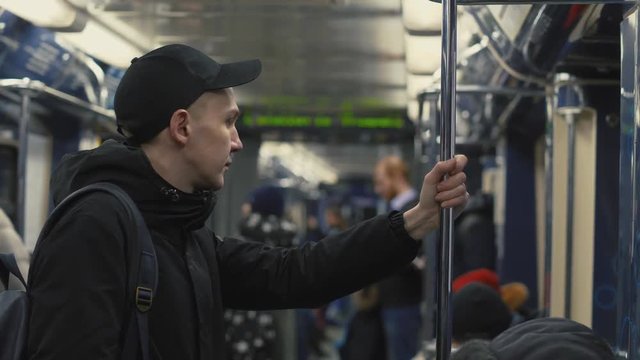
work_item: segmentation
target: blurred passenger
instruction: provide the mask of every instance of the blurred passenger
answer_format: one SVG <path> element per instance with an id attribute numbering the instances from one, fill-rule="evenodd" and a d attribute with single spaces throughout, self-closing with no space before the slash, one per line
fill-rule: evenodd
<path id="1" fill-rule="evenodd" d="M 276 358 L 279 349 L 277 341 L 279 335 L 277 330 L 280 325 L 276 315 L 269 311 L 249 311 L 226 309 L 224 315 L 226 335 L 227 360 L 271 360 Z M 240 225 L 240 234 L 248 240 L 259 242 L 272 246 L 290 246 L 296 234 L 296 226 L 284 218 L 284 200 L 281 188 L 270 186 L 263 186 L 252 192 L 247 209 L 251 211 L 242 221 Z"/>
<path id="2" fill-rule="evenodd" d="M 21 272 L 26 282 L 27 280 L 30 257 L 29 253 L 19 235 L 16 231 L 11 221 L 4 211 L 0 207 L 0 253 L 14 253 L 19 269 Z M 0 280 L 0 290 L 3 290 L 4 286 Z M 15 283 L 17 287 L 19 284 Z"/>
<path id="3" fill-rule="evenodd" d="M 542 318 L 524 322 L 505 331 L 490 342 L 484 341 L 473 341 L 466 344 L 456 353 L 452 355 L 452 360 L 548 360 L 552 359 L 573 360 L 614 360 L 614 355 L 606 341 L 594 334 L 590 328 L 571 320 L 560 318 Z"/>
<path id="4" fill-rule="evenodd" d="M 270 246 L 287 247 L 291 247 L 297 231 L 295 224 L 284 218 L 284 196 L 281 188 L 273 186 L 264 186 L 257 189 L 251 194 L 250 201 L 251 210 L 250 214 L 241 221 L 240 228 L 240 234 L 249 239 L 262 242 Z"/>
<path id="5" fill-rule="evenodd" d="M 476 194 L 471 197 L 464 213 L 459 216 L 455 221 L 454 230 L 454 243 L 452 267 L 453 276 L 454 278 L 460 275 L 476 269 L 483 268 L 495 271 L 496 267 L 496 259 L 495 226 L 493 220 L 493 198 L 487 194 Z"/>
<path id="6" fill-rule="evenodd" d="M 380 309 L 378 289 L 374 284 L 358 291 L 351 296 L 356 309 L 353 317 L 349 323 L 346 332 L 345 342 L 340 349 L 340 360 L 388 360 L 386 338 Z"/>
<path id="7" fill-rule="evenodd" d="M 353 310 L 351 297 L 347 295 L 338 299 L 334 300 L 327 305 L 314 310 L 317 321 L 317 326 L 323 335 L 324 343 L 323 349 L 326 349 L 320 359 L 336 360 L 340 359 L 339 349 L 344 345 L 347 325 L 351 318 Z M 324 218 L 328 229 L 327 234 L 329 236 L 338 234 L 344 231 L 348 228 L 348 224 L 342 213 L 340 206 L 333 204 L 327 207 L 324 212 Z"/>
<path id="8" fill-rule="evenodd" d="M 529 295 L 528 289 L 525 284 L 518 282 L 513 282 L 501 285 L 498 276 L 494 271 L 487 269 L 478 269 L 470 271 L 455 278 L 452 284 L 452 289 L 455 294 L 466 286 L 474 282 L 481 283 L 488 286 L 498 292 L 503 301 L 512 314 L 512 325 L 520 323 L 524 321 L 533 319 L 536 315 L 533 311 L 529 310 L 525 305 Z"/>
<path id="9" fill-rule="evenodd" d="M 379 283 L 380 299 L 383 321 L 386 337 L 389 360 L 407 360 L 412 358 L 418 350 L 418 340 L 421 327 L 421 319 L 420 304 L 422 300 L 422 271 L 416 264 L 422 263 L 414 259 L 414 263 L 408 265 Z M 410 186 L 408 167 L 404 161 L 396 156 L 390 156 L 380 159 L 374 170 L 374 188 L 376 193 L 389 203 L 390 210 L 405 211 L 413 207 L 418 201 L 418 193 Z"/>
<path id="10" fill-rule="evenodd" d="M 320 308 L 312 309 L 303 308 L 296 310 L 297 360 L 306 360 L 322 358 L 326 355 L 322 345 L 326 340 L 324 332 L 324 315 L 318 317 Z M 313 215 L 309 215 L 307 219 L 307 226 L 302 246 L 308 243 L 313 244 L 323 239 L 326 235 L 320 227 L 318 219 Z"/>
<path id="11" fill-rule="evenodd" d="M 305 235 L 304 239 L 304 243 L 314 243 L 319 241 L 326 236 L 321 229 L 318 220 L 315 216 L 311 215 L 307 219 L 307 226 Z"/>
<path id="12" fill-rule="evenodd" d="M 512 282 L 502 285 L 500 288 L 500 293 L 503 300 L 507 306 L 512 312 L 513 316 L 512 325 L 518 324 L 522 322 L 536 318 L 539 314 L 535 311 L 527 307 L 526 304 L 529 298 L 529 291 L 527 286 L 520 282 Z"/>
<path id="13" fill-rule="evenodd" d="M 497 284 L 490 281 L 491 286 L 477 280 L 464 283 L 457 278 L 458 283 L 452 299 L 452 353 L 468 342 L 476 340 L 484 340 L 488 341 L 494 338 L 509 327 L 512 322 L 512 314 L 500 296 Z M 436 360 L 436 339 L 427 344 L 421 353 L 413 360 Z"/>
<path id="14" fill-rule="evenodd" d="M 474 282 L 465 286 L 453 295 L 452 304 L 452 335 L 454 346 L 457 347 L 470 340 L 477 339 L 491 340 L 509 327 L 512 320 L 512 315 L 497 290 L 479 282 Z"/>
<path id="15" fill-rule="evenodd" d="M 467 202 L 464 168 L 468 159 L 461 155 L 436 165 L 424 178 L 419 204 L 404 212 L 391 212 L 360 223 L 346 231 L 300 248 L 271 247 L 263 243 L 220 237 L 203 225 L 215 206 L 215 191 L 223 187 L 225 173 L 232 164 L 233 154 L 243 148 L 235 124 L 240 114 L 232 87 L 252 81 L 260 74 L 261 66 L 257 60 L 220 65 L 205 54 L 185 45 L 174 44 L 161 47 L 133 60 L 115 92 L 115 112 L 119 129 L 129 137 L 125 143 L 106 141 L 98 148 L 65 156 L 52 175 L 52 192 L 55 205 L 81 187 L 104 181 L 116 184 L 129 194 L 140 210 L 152 235 L 159 269 L 157 290 L 153 297 L 149 317 L 148 345 L 153 359 L 225 359 L 224 308 L 253 309 L 280 309 L 302 307 L 315 307 L 351 293 L 398 271 L 415 259 L 422 238 L 438 228 L 440 208 L 459 208 Z M 30 360 L 85 359 L 122 359 L 127 329 L 136 304 L 128 300 L 127 272 L 126 243 L 133 240 L 135 231 L 120 202 L 108 194 L 95 192 L 72 204 L 49 234 L 37 244 L 30 272 L 30 310 L 27 355 Z"/>
<path id="16" fill-rule="evenodd" d="M 333 235 L 341 232 L 347 229 L 348 224 L 342 213 L 340 206 L 334 204 L 327 207 L 324 212 L 325 221 L 327 225 L 328 230 L 326 235 Z"/>
<path id="17" fill-rule="evenodd" d="M 245 219 L 251 214 L 252 210 L 251 203 L 249 202 L 244 202 L 241 206 L 241 218 L 244 219 Z"/>
<path id="18" fill-rule="evenodd" d="M 478 269 L 467 272 L 456 277 L 455 278 L 452 284 L 452 290 L 455 294 L 468 284 L 478 282 L 488 286 L 495 290 L 496 292 L 500 292 L 500 281 L 498 275 L 492 270 L 481 268 L 483 269 Z"/>

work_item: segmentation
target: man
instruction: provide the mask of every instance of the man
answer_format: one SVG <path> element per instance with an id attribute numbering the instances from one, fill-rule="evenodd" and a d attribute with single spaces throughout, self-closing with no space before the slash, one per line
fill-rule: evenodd
<path id="1" fill-rule="evenodd" d="M 383 322 L 387 343 L 387 349 L 389 360 L 407 360 L 412 358 L 418 350 L 418 341 L 421 324 L 420 304 L 422 299 L 422 278 L 421 273 L 420 258 L 416 258 L 413 263 L 404 267 L 378 284 Z M 396 156 L 390 156 L 380 159 L 374 168 L 374 190 L 382 198 L 387 201 L 391 210 L 404 212 L 415 206 L 419 201 L 417 192 L 410 186 L 408 167 L 402 159 Z"/>
<path id="2" fill-rule="evenodd" d="M 98 148 L 65 157 L 52 176 L 52 191 L 56 204 L 74 190 L 99 181 L 108 181 L 122 187 L 132 198 L 142 213 L 153 239 L 158 262 L 159 280 L 149 317 L 150 345 L 153 359 L 224 359 L 223 308 L 270 309 L 318 306 L 363 287 L 402 267 L 416 256 L 418 240 L 438 226 L 440 207 L 456 207 L 465 205 L 468 194 L 464 186 L 466 157 L 462 156 L 439 164 L 426 176 L 419 204 L 405 213 L 395 212 L 377 217 L 339 234 L 299 249 L 274 248 L 259 243 L 218 237 L 203 225 L 216 203 L 212 192 L 223 187 L 225 171 L 232 165 L 232 155 L 243 148 L 235 126 L 239 113 L 232 87 L 254 80 L 262 70 L 258 60 L 220 65 L 201 52 L 184 45 L 168 45 L 133 60 L 115 94 L 115 110 L 119 127 L 131 137 L 126 144 L 108 140 Z M 27 353 L 30 359 L 120 359 L 125 320 L 132 313 L 127 301 L 125 245 L 131 239 L 132 225 L 124 214 L 124 206 L 107 194 L 96 193 L 79 200 L 58 223 L 41 245 L 30 276 L 31 313 Z"/>
<path id="3" fill-rule="evenodd" d="M 461 289 L 453 295 L 452 304 L 452 329 L 453 345 L 457 347 L 468 341 L 475 339 L 479 339 L 490 340 L 496 337 L 510 326 L 512 319 L 511 312 L 500 296 L 499 292 L 495 289 L 485 284 L 478 282 L 472 282 Z"/>

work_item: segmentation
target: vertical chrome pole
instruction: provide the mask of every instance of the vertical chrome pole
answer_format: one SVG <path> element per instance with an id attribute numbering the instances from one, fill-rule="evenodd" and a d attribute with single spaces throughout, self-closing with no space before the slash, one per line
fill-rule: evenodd
<path id="1" fill-rule="evenodd" d="M 414 177 L 413 181 L 417 184 L 421 184 L 421 177 L 424 176 L 422 173 L 425 157 L 425 146 L 423 138 L 424 126 L 423 122 L 425 97 L 419 94 L 418 99 L 418 115 L 416 121 L 416 128 L 414 136 L 414 172 L 413 170 Z"/>
<path id="2" fill-rule="evenodd" d="M 574 213 L 574 197 L 575 175 L 575 140 L 576 136 L 575 119 L 576 114 L 570 110 L 565 113 L 565 119 L 567 123 L 568 139 L 567 190 L 567 210 L 566 235 L 565 292 L 564 317 L 571 318 L 572 286 L 573 262 L 573 235 Z"/>
<path id="3" fill-rule="evenodd" d="M 16 225 L 18 233 L 20 234 L 24 242 L 25 230 L 26 206 L 26 170 L 27 156 L 28 136 L 28 130 L 30 118 L 30 112 L 29 108 L 31 99 L 27 90 L 22 93 L 21 110 L 18 139 L 19 140 L 18 159 L 18 166 L 17 170 L 18 180 L 18 187 L 16 217 Z"/>
<path id="4" fill-rule="evenodd" d="M 457 36 L 456 29 L 456 0 L 443 0 L 442 46 L 441 61 L 441 104 L 440 132 L 441 150 L 440 157 L 442 161 L 452 158 L 455 152 L 455 111 L 456 89 L 456 51 L 457 47 L 456 40 Z M 453 209 L 443 209 L 441 213 L 440 236 L 440 258 L 438 280 L 437 344 L 436 351 L 438 360 L 446 360 L 450 359 L 451 341 L 451 310 L 450 306 L 451 292 L 453 237 Z"/>
<path id="5" fill-rule="evenodd" d="M 583 90 L 579 85 L 576 78 L 572 75 L 567 73 L 560 73 L 555 76 L 554 82 L 555 84 L 555 92 L 554 111 L 563 118 L 567 125 L 567 163 L 566 226 L 565 233 L 566 237 L 565 268 L 564 317 L 571 318 L 572 299 L 573 255 L 574 231 L 573 233 L 575 196 L 574 195 L 576 159 L 576 123 L 579 119 L 580 114 L 585 105 L 585 98 Z"/>
<path id="6" fill-rule="evenodd" d="M 438 241 L 438 234 L 434 232 L 427 235 L 423 242 L 424 253 L 427 260 L 424 270 L 424 287 L 423 292 L 426 309 L 423 325 L 424 331 L 424 339 L 427 343 L 432 342 L 435 338 L 436 310 L 436 299 L 437 295 L 435 290 L 437 282 L 436 277 L 437 267 L 438 249 L 437 245 Z M 437 163 L 439 150 L 438 147 L 436 130 L 440 115 L 438 108 L 438 98 L 429 98 L 429 113 L 426 118 L 430 120 L 427 129 L 429 132 L 429 137 L 424 140 L 426 146 L 425 155 L 424 168 L 429 169 Z"/>
<path id="7" fill-rule="evenodd" d="M 543 316 L 547 317 L 550 315 L 551 293 L 552 252 L 553 192 L 553 131 L 554 103 L 553 96 L 547 96 L 547 117 L 545 137 L 545 232 L 544 262 L 543 289 Z"/>
<path id="8" fill-rule="evenodd" d="M 424 111 L 426 96 L 422 94 L 418 96 L 418 115 L 416 121 L 416 131 L 414 141 L 414 172 L 414 183 L 419 184 L 423 175 L 423 169 L 428 168 L 426 155 L 427 147 L 424 138 L 425 125 L 424 122 Z M 428 284 L 429 264 L 422 270 L 423 276 L 423 287 L 424 311 L 422 315 L 422 332 L 420 338 L 423 342 L 420 348 L 426 348 L 427 341 L 430 340 L 432 334 L 430 325 L 430 311 L 432 311 L 428 296 L 430 289 Z M 426 238 L 423 241 L 423 255 L 429 259 L 429 254 L 428 250 L 429 244 Z"/>

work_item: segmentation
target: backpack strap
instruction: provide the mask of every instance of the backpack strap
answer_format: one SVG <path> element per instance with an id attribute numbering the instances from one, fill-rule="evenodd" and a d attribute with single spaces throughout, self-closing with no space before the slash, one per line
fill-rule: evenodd
<path id="1" fill-rule="evenodd" d="M 19 279 L 22 284 L 26 289 L 26 283 L 20 271 L 15 258 L 14 254 L 0 253 L 0 280 L 4 285 L 5 289 L 9 289 L 9 276 L 12 275 Z"/>
<path id="2" fill-rule="evenodd" d="M 158 283 L 158 266 L 155 251 L 149 231 L 139 210 L 127 193 L 115 184 L 104 182 L 99 182 L 84 187 L 67 196 L 53 211 L 43 228 L 38 243 L 49 232 L 68 207 L 77 199 L 87 194 L 100 191 L 108 193 L 116 197 L 124 206 L 127 212 L 127 216 L 135 225 L 135 233 L 136 241 L 127 241 L 128 283 L 128 288 L 133 290 L 132 306 L 134 313 L 129 318 L 129 322 L 126 329 L 122 354 L 122 359 L 138 359 L 138 349 L 144 360 L 151 360 L 148 318 L 148 312 L 152 305 L 154 295 L 157 291 Z"/>

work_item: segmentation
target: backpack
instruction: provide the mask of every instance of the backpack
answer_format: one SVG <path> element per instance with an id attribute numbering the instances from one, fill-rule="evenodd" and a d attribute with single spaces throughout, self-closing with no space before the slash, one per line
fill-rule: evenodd
<path id="1" fill-rule="evenodd" d="M 135 224 L 136 241 L 127 241 L 127 254 L 128 268 L 137 271 L 129 271 L 128 280 L 132 310 L 133 314 L 129 318 L 121 359 L 126 360 L 135 360 L 140 356 L 144 360 L 151 360 L 149 345 L 148 312 L 152 306 L 153 295 L 157 290 L 157 262 L 154 247 L 147 227 L 136 205 L 123 190 L 114 184 L 102 182 L 89 185 L 76 191 L 63 200 L 54 210 L 47 220 L 40 234 L 33 256 L 34 260 L 38 255 L 38 246 L 63 215 L 66 209 L 79 198 L 88 194 L 101 191 L 113 195 L 125 206 L 128 218 Z M 26 347 L 29 320 L 28 295 L 29 290 L 19 270 L 13 254 L 0 254 L 0 280 L 4 283 L 7 290 L 0 292 L 0 350 L 0 360 L 24 360 Z M 9 290 L 8 281 L 10 273 L 19 279 L 28 291 Z"/>

